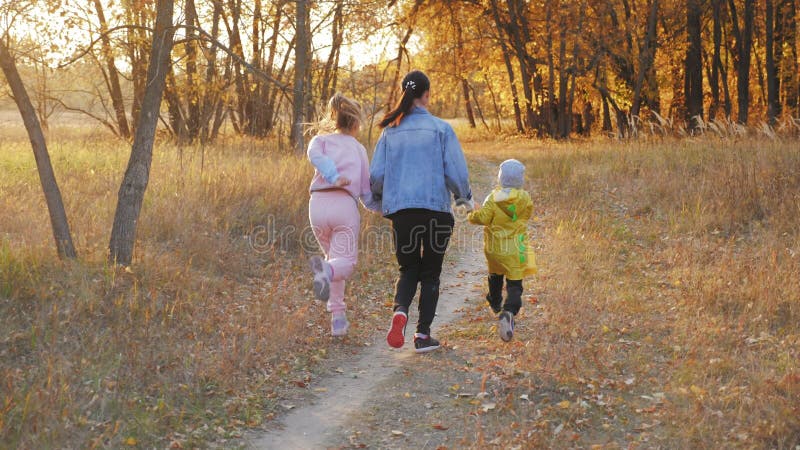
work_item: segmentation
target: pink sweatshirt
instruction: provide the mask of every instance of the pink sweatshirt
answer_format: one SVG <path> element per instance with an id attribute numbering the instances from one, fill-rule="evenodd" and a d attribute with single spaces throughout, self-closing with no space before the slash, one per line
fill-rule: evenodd
<path id="1" fill-rule="evenodd" d="M 369 179 L 369 164 L 365 147 L 356 138 L 350 135 L 338 133 L 323 135 L 317 135 L 310 141 L 307 152 L 308 157 L 316 170 L 310 186 L 310 192 L 336 188 L 334 184 L 339 177 L 343 176 L 349 179 L 352 183 L 339 189 L 346 189 L 355 199 L 360 199 L 365 206 L 370 209 L 380 211 L 380 202 L 373 201 Z"/>

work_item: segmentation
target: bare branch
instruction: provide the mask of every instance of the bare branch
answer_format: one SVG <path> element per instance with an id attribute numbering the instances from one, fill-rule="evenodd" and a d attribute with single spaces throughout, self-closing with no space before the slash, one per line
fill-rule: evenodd
<path id="1" fill-rule="evenodd" d="M 149 27 L 136 25 L 121 25 L 109 29 L 90 42 L 88 46 L 71 59 L 58 65 L 57 68 L 60 69 L 72 64 L 77 61 L 90 52 L 95 44 L 104 38 L 109 36 L 116 31 L 135 29 L 153 32 L 153 29 Z"/>
<path id="2" fill-rule="evenodd" d="M 79 108 L 70 106 L 65 103 L 60 99 L 56 97 L 47 96 L 48 99 L 57 103 L 66 110 L 71 111 L 79 112 L 86 115 L 99 122 L 107 127 L 113 132 L 115 136 L 119 136 L 117 129 L 109 121 L 90 112 Z"/>
<path id="3" fill-rule="evenodd" d="M 201 36 L 196 39 L 210 43 L 229 55 L 253 74 L 275 85 L 283 92 L 287 92 L 290 87 L 252 65 L 235 53 L 228 47 L 216 39 L 210 34 L 199 27 L 187 25 L 175 25 L 175 29 L 181 28 L 197 32 Z M 133 25 L 123 25 L 111 28 L 90 42 L 88 46 L 71 59 L 57 66 L 60 69 L 69 65 L 75 62 L 87 54 L 97 42 L 116 31 L 127 29 L 135 29 L 153 32 L 152 28 L 143 26 Z M 187 42 L 188 38 L 183 40 Z"/>

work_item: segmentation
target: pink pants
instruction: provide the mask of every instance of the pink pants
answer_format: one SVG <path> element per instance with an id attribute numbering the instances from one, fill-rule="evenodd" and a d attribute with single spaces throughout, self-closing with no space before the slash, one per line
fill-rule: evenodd
<path id="1" fill-rule="evenodd" d="M 313 191 L 309 204 L 309 219 L 316 238 L 333 270 L 328 303 L 328 309 L 332 312 L 344 311 L 346 307 L 344 300 L 345 290 L 345 280 L 350 277 L 357 263 L 360 223 L 360 215 L 356 201 L 345 190 Z"/>

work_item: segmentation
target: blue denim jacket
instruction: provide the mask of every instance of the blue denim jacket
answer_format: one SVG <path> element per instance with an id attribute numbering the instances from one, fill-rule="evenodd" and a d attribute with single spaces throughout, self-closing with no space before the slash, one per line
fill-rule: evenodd
<path id="1" fill-rule="evenodd" d="M 425 108 L 415 107 L 397 126 L 384 129 L 377 143 L 370 167 L 370 184 L 373 195 L 377 198 L 382 198 L 382 214 L 386 216 L 403 209 L 418 208 L 451 213 L 450 191 L 457 202 L 472 199 L 467 166 L 460 144 L 451 126 L 444 121 L 432 115 Z"/>

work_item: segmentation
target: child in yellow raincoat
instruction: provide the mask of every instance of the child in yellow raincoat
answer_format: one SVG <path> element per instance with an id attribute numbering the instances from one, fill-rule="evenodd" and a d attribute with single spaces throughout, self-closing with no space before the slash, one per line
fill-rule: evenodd
<path id="1" fill-rule="evenodd" d="M 498 332 L 502 340 L 507 341 L 512 340 L 514 327 L 514 318 L 520 310 L 524 276 L 536 273 L 535 255 L 528 245 L 527 230 L 527 223 L 532 213 L 532 202 L 529 194 L 523 189 L 525 165 L 514 159 L 510 159 L 503 162 L 500 166 L 498 177 L 499 186 L 491 192 L 480 208 L 476 208 L 468 215 L 470 223 L 484 225 L 484 249 L 489 271 L 488 281 L 489 291 L 486 298 L 494 313 L 498 314 Z M 507 298 L 503 303 L 502 289 L 504 277 L 506 281 Z"/>

